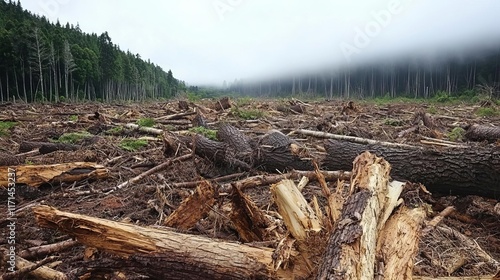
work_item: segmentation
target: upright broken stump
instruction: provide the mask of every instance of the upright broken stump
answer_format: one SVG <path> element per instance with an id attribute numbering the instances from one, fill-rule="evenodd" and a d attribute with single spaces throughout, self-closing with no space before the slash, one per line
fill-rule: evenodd
<path id="1" fill-rule="evenodd" d="M 388 216 L 396 206 L 394 202 L 399 196 L 402 189 L 401 185 L 391 187 L 388 182 L 389 178 L 390 166 L 388 162 L 366 151 L 357 157 L 354 164 L 350 195 L 347 199 L 343 208 L 341 217 L 335 225 L 328 242 L 323 261 L 319 268 L 317 279 L 374 279 L 377 260 L 376 255 L 377 241 Z"/>
<path id="2" fill-rule="evenodd" d="M 33 187 L 37 187 L 43 184 L 58 184 L 62 182 L 71 182 L 80 181 L 86 179 L 100 179 L 105 178 L 109 175 L 107 169 L 103 166 L 94 163 L 86 162 L 74 162 L 72 163 L 68 163 L 48 165 L 25 165 L 10 167 L 10 170 L 15 170 L 16 178 L 16 184 L 25 184 Z M 8 167 L 4 166 L 0 168 L 0 185 L 7 186 L 8 183 L 7 172 Z"/>

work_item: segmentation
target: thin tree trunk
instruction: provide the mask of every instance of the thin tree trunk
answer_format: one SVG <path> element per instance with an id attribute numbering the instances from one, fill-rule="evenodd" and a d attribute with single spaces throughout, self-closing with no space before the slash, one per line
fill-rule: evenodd
<path id="1" fill-rule="evenodd" d="M 0 76 L 0 102 L 2 103 L 4 102 L 3 87 L 2 80 Z"/>

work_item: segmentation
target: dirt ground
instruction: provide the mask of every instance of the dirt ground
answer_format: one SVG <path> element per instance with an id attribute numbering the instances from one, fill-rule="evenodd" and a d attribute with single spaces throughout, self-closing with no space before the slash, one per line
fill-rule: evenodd
<path id="1" fill-rule="evenodd" d="M 192 192 L 193 188 L 173 188 L 173 184 L 226 175 L 215 171 L 207 160 L 196 156 L 192 159 L 178 163 L 161 172 L 148 176 L 139 182 L 106 195 L 105 191 L 165 161 L 162 137 L 133 129 L 112 129 L 115 127 L 147 118 L 156 119 L 156 128 L 182 135 L 189 135 L 194 115 L 182 116 L 175 120 L 163 117 L 196 109 L 202 112 L 210 128 L 216 130 L 219 124 L 224 122 L 232 124 L 250 136 L 259 136 L 271 129 L 276 129 L 286 134 L 296 129 L 306 129 L 392 142 L 421 145 L 423 137 L 439 138 L 462 144 L 463 135 L 452 134 L 453 128 L 476 124 L 500 126 L 500 114 L 485 117 L 481 112 L 486 107 L 500 113 L 500 107 L 494 103 L 445 105 L 421 103 L 399 103 L 381 104 L 357 101 L 350 103 L 344 100 L 321 101 L 273 100 L 232 100 L 232 108 L 220 111 L 210 109 L 214 101 L 205 100 L 181 109 L 178 101 L 137 104 L 103 104 L 99 103 L 77 104 L 18 104 L 0 105 L 0 120 L 18 122 L 0 140 L 0 153 L 17 155 L 20 143 L 24 141 L 50 142 L 66 133 L 88 131 L 91 135 L 75 142 L 79 149 L 72 151 L 58 151 L 43 155 L 35 154 L 26 156 L 21 164 L 37 165 L 87 161 L 101 164 L 109 170 L 109 178 L 102 180 L 85 180 L 68 184 L 43 185 L 39 187 L 17 186 L 16 197 L 17 220 L 16 251 L 70 239 L 69 235 L 58 231 L 39 227 L 30 208 L 34 205 L 50 205 L 60 210 L 118 221 L 126 221 L 139 225 L 150 226 L 159 224 L 157 187 L 162 185 L 170 204 L 162 209 L 165 218 Z M 435 277 L 442 276 L 466 276 L 496 274 L 500 257 L 500 205 L 498 199 L 475 196 L 448 196 L 444 194 L 433 194 L 433 203 L 428 220 L 448 206 L 456 206 L 457 210 L 440 223 L 460 233 L 491 257 L 489 261 L 473 253 L 463 240 L 443 231 L 435 231 L 421 240 L 414 271 L 415 275 Z M 78 277 L 109 256 L 104 251 L 87 258 L 84 245 L 77 245 L 55 254 L 62 261 L 54 269 Z M 188 233 L 238 241 L 238 236 L 231 228 L 218 226 L 216 217 L 207 217 Z M 268 186 L 251 188 L 245 191 L 261 209 L 274 208 Z M 320 153 L 323 139 L 295 134 L 291 136 L 311 151 Z M 3 202 L 0 206 L 0 247 L 7 247 L 7 205 Z M 147 145 L 134 151 L 125 150 L 119 145 L 124 138 L 139 138 L 147 136 Z M 418 117 L 419 112 L 432 116 L 435 128 L 427 128 Z M 305 190 L 306 198 L 321 192 L 316 183 L 312 182 Z M 450 264 L 458 253 L 463 263 L 453 270 Z M 0 201 L 5 202 L 9 196 L 3 186 L 0 190 Z M 261 170 L 244 173 L 241 178 L 263 173 Z M 415 125 L 420 128 L 404 135 L 399 134 Z M 490 143 L 484 141 L 476 145 L 500 146 L 500 142 Z M 240 113 L 257 114 L 256 120 Z M 29 259 L 34 262 L 43 259 L 44 255 Z M 5 262 L 1 262 L 0 271 L 5 272 Z M 132 273 L 129 278 L 141 278 Z M 285 109 L 293 105 L 295 110 Z M 33 279 L 26 275 L 21 279 Z"/>

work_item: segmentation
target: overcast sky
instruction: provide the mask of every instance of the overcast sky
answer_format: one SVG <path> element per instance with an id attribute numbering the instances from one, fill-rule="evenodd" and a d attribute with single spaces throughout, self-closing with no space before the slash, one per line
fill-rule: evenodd
<path id="1" fill-rule="evenodd" d="M 61 23 L 78 23 L 84 32 L 93 32 L 100 34 L 107 30 L 112 40 L 123 49 L 136 53 L 167 70 L 172 70 L 176 78 L 186 81 L 189 85 L 208 84 L 221 85 L 224 80 L 231 83 L 235 79 L 282 75 L 294 71 L 313 71 L 322 67 L 352 64 L 368 59 L 417 52 L 448 53 L 452 50 L 490 44 L 500 40 L 500 0 L 379 0 L 338 1 L 330 0 L 303 1 L 283 0 L 151 0 L 147 1 L 127 0 L 20 0 L 23 7 L 37 14 L 44 15 L 52 21 L 59 19 Z"/>

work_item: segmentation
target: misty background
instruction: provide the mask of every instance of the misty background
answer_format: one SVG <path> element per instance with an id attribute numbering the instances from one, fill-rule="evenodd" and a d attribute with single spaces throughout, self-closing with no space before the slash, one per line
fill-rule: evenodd
<path id="1" fill-rule="evenodd" d="M 498 49 L 500 38 L 500 2 L 491 0 L 431 1 L 360 1 L 344 2 L 321 0 L 313 3 L 304 1 L 222 0 L 207 1 L 199 0 L 152 1 L 42 0 L 33 1 L 21 0 L 23 7 L 54 22 L 78 24 L 83 32 L 100 34 L 107 31 L 114 43 L 122 49 L 137 53 L 166 69 L 172 69 L 178 78 L 190 85 L 211 85 L 222 86 L 225 80 L 229 85 L 236 79 L 255 80 L 281 77 L 291 74 L 298 76 L 305 75 L 326 69 L 338 69 L 382 61 L 411 57 L 427 61 L 441 60 L 445 56 L 468 57 L 472 54 Z"/>
<path id="2" fill-rule="evenodd" d="M 168 99 L 178 96 L 203 98 L 224 95 L 239 95 L 261 97 L 295 97 L 354 98 L 376 97 L 445 98 L 500 97 L 500 2 L 495 0 L 427 1 L 394 0 L 360 1 L 344 3 L 322 0 L 313 3 L 276 1 L 212 0 L 133 1 L 61 0 L 1 0 L 0 5 L 0 102 L 20 100 L 27 101 L 76 101 L 85 100 L 102 101 L 125 100 L 138 101 Z"/>

